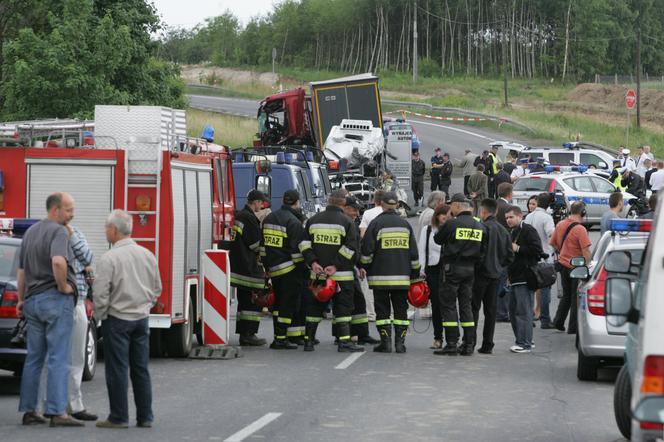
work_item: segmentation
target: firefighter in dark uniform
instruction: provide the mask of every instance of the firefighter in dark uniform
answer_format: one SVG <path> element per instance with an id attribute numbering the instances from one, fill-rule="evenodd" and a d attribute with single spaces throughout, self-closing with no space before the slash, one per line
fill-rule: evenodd
<path id="1" fill-rule="evenodd" d="M 351 326 L 351 337 L 357 337 L 357 344 L 377 344 L 380 342 L 369 335 L 369 322 L 366 307 L 366 301 L 362 289 L 360 280 L 366 278 L 366 272 L 362 269 L 355 267 L 355 271 L 356 277 L 354 281 L 353 292 L 353 296 L 354 308 L 352 313 Z M 359 232 L 359 221 L 360 205 L 356 198 L 352 197 L 347 197 L 344 209 L 344 213 L 351 219 L 356 230 L 358 241 L 360 237 Z M 359 253 L 356 253 L 356 257 L 355 264 L 357 265 L 359 261 Z M 361 248 L 357 244 L 357 251 Z"/>
<path id="2" fill-rule="evenodd" d="M 448 220 L 434 236 L 434 241 L 441 246 L 442 281 L 440 291 L 440 299 L 442 322 L 445 333 L 446 345 L 441 349 L 433 352 L 439 355 L 472 355 L 474 347 L 475 325 L 472 309 L 472 290 L 474 282 L 475 265 L 482 259 L 487 241 L 484 226 L 472 216 L 472 209 L 470 203 L 463 194 L 459 193 L 453 196 L 451 200 L 451 210 L 456 219 Z M 464 329 L 464 342 L 458 349 L 459 325 Z M 459 308 L 457 313 L 457 299 Z"/>
<path id="3" fill-rule="evenodd" d="M 271 279 L 275 294 L 275 307 L 273 311 L 274 325 L 274 340 L 269 347 L 273 349 L 297 349 L 297 345 L 290 342 L 287 338 L 288 328 L 293 324 L 301 286 L 301 275 L 297 270 L 297 265 L 295 261 L 301 255 L 299 251 L 299 244 L 303 236 L 303 227 L 296 215 L 296 211 L 299 205 L 300 196 L 296 190 L 287 190 L 283 196 L 283 206 L 278 210 L 270 213 L 263 222 L 262 230 L 265 255 L 263 262 L 268 275 Z"/>
<path id="4" fill-rule="evenodd" d="M 251 190 L 247 197 L 247 203 L 244 208 L 236 213 L 231 235 L 232 241 L 230 248 L 231 278 L 231 285 L 237 289 L 238 308 L 237 313 L 236 331 L 240 336 L 240 345 L 253 346 L 265 345 L 266 341 L 256 336 L 260 324 L 262 308 L 252 302 L 252 292 L 266 289 L 265 273 L 260 262 L 261 229 L 259 221 L 255 214 L 263 208 L 263 203 L 269 199 L 259 190 Z"/>
<path id="5" fill-rule="evenodd" d="M 304 238 L 299 247 L 307 264 L 312 271 L 310 276 L 313 280 L 317 275 L 326 274 L 337 283 L 339 290 L 333 297 L 334 328 L 339 352 L 362 352 L 364 348 L 356 345 L 351 341 L 350 328 L 353 309 L 354 264 L 356 257 L 358 240 L 357 233 L 352 220 L 343 213 L 346 197 L 344 190 L 336 190 L 331 194 L 325 211 L 316 214 L 308 220 L 305 227 Z M 305 326 L 305 351 L 313 351 L 316 331 L 326 305 L 313 299 L 308 307 Z"/>
<path id="6" fill-rule="evenodd" d="M 392 323 L 395 331 L 395 352 L 406 353 L 405 338 L 409 324 L 407 313 L 408 308 L 407 297 L 411 282 L 419 277 L 420 263 L 419 265 L 417 244 L 410 224 L 397 213 L 398 199 L 395 193 L 387 191 L 382 200 L 384 211 L 371 222 L 362 240 L 362 255 L 360 260 L 362 267 L 366 269 L 369 286 L 373 289 L 376 314 L 376 325 L 380 335 L 380 343 L 373 351 L 389 353 L 392 351 L 391 339 Z M 390 302 L 393 310 L 393 321 L 390 320 Z"/>

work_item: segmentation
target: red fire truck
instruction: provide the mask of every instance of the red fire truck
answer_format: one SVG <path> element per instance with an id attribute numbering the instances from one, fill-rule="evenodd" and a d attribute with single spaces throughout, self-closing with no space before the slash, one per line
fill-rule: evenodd
<path id="1" fill-rule="evenodd" d="M 192 346 L 192 336 L 195 332 L 200 338 L 201 282 L 199 278 L 201 252 L 230 239 L 234 208 L 234 190 L 229 148 L 186 138 L 186 119 L 184 111 L 148 106 L 96 106 L 93 144 L 88 133 L 78 138 L 87 140 L 80 144 L 67 142 L 63 130 L 63 147 L 51 147 L 58 144 L 58 136 L 48 135 L 49 142 L 37 142 L 38 137 L 31 137 L 30 146 L 39 145 L 48 147 L 26 147 L 14 146 L 0 147 L 0 217 L 23 218 L 40 218 L 45 216 L 45 199 L 53 191 L 63 191 L 72 194 L 76 202 L 74 224 L 85 234 L 96 257 L 100 256 L 110 247 L 105 237 L 104 222 L 109 212 L 117 207 L 126 210 L 134 217 L 133 237 L 138 243 L 156 254 L 162 279 L 163 291 L 150 315 L 152 355 L 187 356 Z M 33 130 L 31 134 L 48 132 L 48 125 L 38 125 L 41 132 Z"/>

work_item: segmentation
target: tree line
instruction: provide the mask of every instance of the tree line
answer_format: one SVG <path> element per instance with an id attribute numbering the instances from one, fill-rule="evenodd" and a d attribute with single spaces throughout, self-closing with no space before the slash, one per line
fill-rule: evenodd
<path id="1" fill-rule="evenodd" d="M 402 72 L 412 72 L 414 58 L 413 43 L 416 34 L 419 71 L 420 76 L 472 75 L 477 76 L 500 76 L 505 66 L 510 77 L 540 77 L 586 81 L 598 74 L 634 73 L 636 40 L 640 28 L 643 71 L 658 75 L 664 72 L 664 0 L 298 0 L 286 0 L 275 5 L 270 12 L 257 16 L 244 25 L 230 12 L 209 19 L 194 29 L 167 29 L 159 49 L 161 58 L 180 63 L 208 62 L 221 66 L 242 66 L 269 65 L 272 61 L 272 52 L 275 48 L 279 65 L 341 71 L 350 73 L 387 70 Z"/>
<path id="2" fill-rule="evenodd" d="M 96 104 L 149 104 L 178 107 L 184 106 L 184 88 L 176 64 L 155 57 L 159 45 L 153 37 L 160 30 L 160 20 L 153 5 L 144 0 L 0 0 L 0 121 L 46 118 L 91 117 Z"/>

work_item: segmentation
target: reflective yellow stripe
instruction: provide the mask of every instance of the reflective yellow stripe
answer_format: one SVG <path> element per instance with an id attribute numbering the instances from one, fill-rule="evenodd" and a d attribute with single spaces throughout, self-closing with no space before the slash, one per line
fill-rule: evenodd
<path id="1" fill-rule="evenodd" d="M 281 231 L 275 230 L 274 229 L 264 228 L 263 231 L 264 235 L 270 235 L 282 237 L 286 238 L 288 236 L 287 233 Z"/>
<path id="2" fill-rule="evenodd" d="M 360 262 L 363 264 L 367 264 L 371 263 L 373 259 L 373 255 L 369 255 L 371 256 L 361 256 L 360 258 Z"/>
<path id="3" fill-rule="evenodd" d="M 342 246 L 339 250 L 339 254 L 340 254 L 344 257 L 349 260 L 352 259 L 352 258 L 355 253 L 354 251 L 347 247 L 346 246 Z"/>
<path id="4" fill-rule="evenodd" d="M 329 277 L 335 281 L 353 281 L 355 278 L 354 273 L 351 271 L 343 271 L 339 272 L 339 271 Z"/>
<path id="5" fill-rule="evenodd" d="M 342 323 L 351 322 L 352 318 L 351 316 L 346 316 L 348 317 L 342 317 L 334 318 L 333 320 L 333 324 Z"/>
<path id="6" fill-rule="evenodd" d="M 475 326 L 475 322 L 473 321 L 469 322 L 462 322 L 459 324 L 463 327 L 471 327 Z"/>
<path id="7" fill-rule="evenodd" d="M 339 340 L 343 341 L 345 340 L 349 340 L 350 338 L 350 336 L 341 336 L 340 335 Z"/>
<path id="8" fill-rule="evenodd" d="M 278 323 L 286 324 L 290 324 L 292 323 L 292 319 L 290 318 L 282 317 L 278 317 L 277 320 Z"/>
<path id="9" fill-rule="evenodd" d="M 304 251 L 312 248 L 311 241 L 301 241 L 298 247 L 300 251 L 300 252 L 304 252 Z"/>
<path id="10" fill-rule="evenodd" d="M 455 327 L 459 325 L 458 322 L 447 322 L 443 321 L 442 324 L 443 327 Z"/>
<path id="11" fill-rule="evenodd" d="M 271 277 L 277 277 L 286 274 L 295 269 L 295 264 L 291 264 L 286 267 L 278 270 L 268 272 Z"/>
<path id="12" fill-rule="evenodd" d="M 373 279 L 375 280 L 369 280 L 368 282 L 369 286 L 409 286 L 410 284 L 410 279 L 400 280 L 379 280 Z"/>
<path id="13" fill-rule="evenodd" d="M 249 321 L 260 322 L 261 318 L 259 314 L 254 312 L 249 313 L 247 312 L 241 312 L 238 316 L 238 320 L 243 321 Z"/>
<path id="14" fill-rule="evenodd" d="M 351 320 L 351 324 L 356 325 L 367 323 L 370 321 L 368 321 L 368 317 L 365 313 L 360 315 L 353 315 Z"/>
<path id="15" fill-rule="evenodd" d="M 393 324 L 396 325 L 409 326 L 410 323 L 409 320 L 401 320 L 395 319 L 394 321 L 393 319 Z"/>
<path id="16" fill-rule="evenodd" d="M 414 260 L 416 261 L 411 261 L 411 268 L 414 270 L 419 269 L 421 266 L 419 260 Z"/>
<path id="17" fill-rule="evenodd" d="M 375 322 L 377 326 L 385 325 L 389 325 L 391 324 L 391 320 L 390 319 L 387 319 L 383 320 L 376 320 L 376 322 Z"/>
<path id="18" fill-rule="evenodd" d="M 306 316 L 305 321 L 307 322 L 314 323 L 318 323 L 322 321 L 322 317 L 316 317 Z"/>

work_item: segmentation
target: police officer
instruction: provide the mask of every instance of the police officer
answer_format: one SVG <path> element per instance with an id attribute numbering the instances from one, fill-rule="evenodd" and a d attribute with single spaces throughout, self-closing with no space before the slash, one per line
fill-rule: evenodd
<path id="1" fill-rule="evenodd" d="M 535 166 L 532 171 L 533 173 L 538 172 L 545 172 L 545 166 L 546 161 L 544 157 L 537 157 Z"/>
<path id="2" fill-rule="evenodd" d="M 441 171 L 443 166 L 444 160 L 442 156 L 440 147 L 435 147 L 435 155 L 431 159 L 431 168 L 430 172 L 431 178 L 431 191 L 442 190 L 441 185 Z"/>
<path id="3" fill-rule="evenodd" d="M 357 344 L 377 344 L 380 342 L 369 335 L 369 322 L 366 301 L 362 289 L 360 281 L 366 277 L 366 272 L 362 269 L 355 267 L 354 271 L 357 277 L 355 278 L 353 288 L 353 295 L 354 309 L 352 313 L 351 326 L 351 336 L 357 337 Z M 347 196 L 344 212 L 353 222 L 359 241 L 359 219 L 360 205 L 356 198 Z M 359 254 L 356 253 L 355 265 L 359 262 Z M 356 248 L 359 250 L 359 243 Z"/>
<path id="4" fill-rule="evenodd" d="M 614 184 L 619 191 L 625 191 L 625 187 L 623 185 L 623 176 L 622 174 L 623 166 L 621 165 L 622 161 L 621 159 L 613 159 L 613 169 L 611 174 L 609 178 L 609 181 Z"/>
<path id="5" fill-rule="evenodd" d="M 369 285 L 374 291 L 374 298 L 376 313 L 376 323 L 380 336 L 380 343 L 373 351 L 389 353 L 392 351 L 391 339 L 391 321 L 394 326 L 395 336 L 395 352 L 406 353 L 405 338 L 409 324 L 407 313 L 408 308 L 407 297 L 411 281 L 418 279 L 420 266 L 416 241 L 410 224 L 397 213 L 398 199 L 395 193 L 387 191 L 382 200 L 384 211 L 371 222 L 362 240 L 362 254 L 360 262 L 367 272 Z M 390 302 L 394 313 L 394 320 L 390 321 Z"/>
<path id="6" fill-rule="evenodd" d="M 489 197 L 494 198 L 496 197 L 496 190 L 497 186 L 495 182 L 495 178 L 498 173 L 498 157 L 497 159 L 498 145 L 493 145 L 486 159 L 486 168 L 485 172 L 488 177 L 488 185 Z"/>
<path id="7" fill-rule="evenodd" d="M 419 206 L 421 201 L 423 197 L 423 188 L 424 176 L 426 168 L 424 161 L 420 157 L 419 151 L 415 151 L 413 154 L 411 172 L 412 170 L 412 183 L 411 187 L 414 195 L 415 206 Z"/>
<path id="8" fill-rule="evenodd" d="M 482 259 L 486 246 L 486 234 L 484 226 L 472 216 L 472 209 L 470 203 L 463 194 L 459 193 L 453 196 L 451 200 L 451 211 L 455 219 L 448 220 L 434 236 L 434 241 L 441 245 L 442 281 L 440 291 L 441 314 L 447 343 L 443 349 L 434 351 L 437 355 L 472 355 L 474 347 L 475 325 L 471 304 L 475 265 Z M 464 344 L 457 349 L 457 344 L 459 337 L 459 318 L 464 331 Z M 457 314 L 457 299 L 460 306 Z"/>
<path id="9" fill-rule="evenodd" d="M 261 318 L 260 313 L 262 309 L 252 302 L 252 292 L 266 289 L 264 270 L 259 262 L 259 258 L 261 238 L 261 230 L 259 221 L 255 214 L 263 208 L 263 203 L 269 199 L 259 190 L 251 190 L 247 197 L 247 203 L 243 209 L 236 213 L 231 235 L 232 241 L 230 248 L 231 276 L 231 285 L 237 289 L 238 308 L 237 313 L 236 331 L 240 336 L 240 345 L 253 346 L 265 345 L 266 341 L 255 336 L 259 328 Z"/>
<path id="10" fill-rule="evenodd" d="M 357 232 L 351 220 L 343 213 L 346 197 L 343 190 L 335 190 L 328 199 L 326 210 L 315 215 L 308 220 L 305 227 L 304 238 L 300 243 L 299 248 L 312 272 L 311 278 L 324 273 L 338 283 L 339 291 L 333 296 L 333 306 L 335 335 L 338 339 L 338 352 L 362 352 L 365 348 L 355 345 L 350 338 L 350 324 L 354 307 L 353 303 L 354 265 L 358 242 Z M 312 299 L 307 314 L 305 328 L 305 351 L 313 351 L 316 330 L 321 320 L 325 305 Z"/>
<path id="11" fill-rule="evenodd" d="M 512 183 L 516 182 L 516 180 L 528 174 L 528 158 L 521 158 L 519 161 L 519 167 L 515 168 L 511 173 L 511 181 Z"/>
<path id="12" fill-rule="evenodd" d="M 297 345 L 288 341 L 287 336 L 288 329 L 293 323 L 301 285 L 301 276 L 296 270 L 296 259 L 301 256 L 299 249 L 299 244 L 303 236 L 303 227 L 297 216 L 296 211 L 299 206 L 300 195 L 296 190 L 287 190 L 283 196 L 283 206 L 278 210 L 270 213 L 263 222 L 263 245 L 265 249 L 265 255 L 263 261 L 268 275 L 271 279 L 276 298 L 273 314 L 274 319 L 274 340 L 269 347 L 273 349 L 297 349 Z"/>

